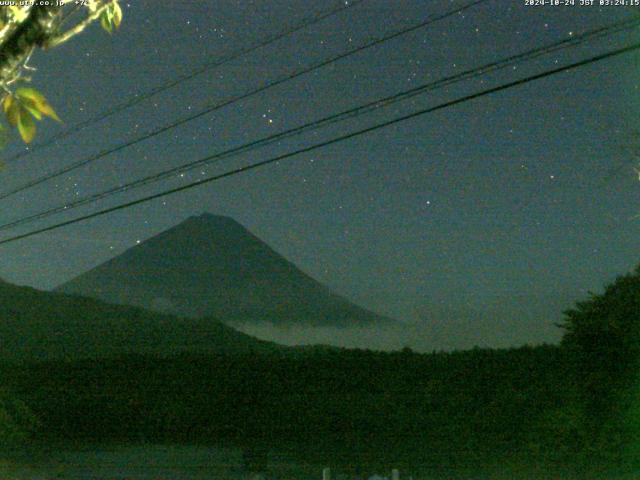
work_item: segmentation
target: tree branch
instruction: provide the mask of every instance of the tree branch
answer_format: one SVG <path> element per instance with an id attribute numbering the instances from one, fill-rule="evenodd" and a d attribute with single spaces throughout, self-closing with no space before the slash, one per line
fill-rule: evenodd
<path id="1" fill-rule="evenodd" d="M 31 8 L 28 16 L 0 47 L 0 82 L 7 82 L 18 76 L 20 72 L 20 67 L 33 51 L 38 47 L 43 48 L 46 42 L 55 32 L 56 20 L 62 10 L 62 6 L 42 5 L 36 5 Z"/>
<path id="2" fill-rule="evenodd" d="M 109 5 L 110 1 L 107 1 L 97 8 L 84 19 L 72 28 L 61 34 L 49 38 L 44 46 L 46 48 L 52 48 L 61 45 L 75 36 L 83 32 L 91 23 L 99 18 L 102 13 Z"/>
<path id="3" fill-rule="evenodd" d="M 17 21 L 15 14 L 10 13 L 11 11 L 9 7 L 3 7 L 1 18 L 3 26 L 0 29 L 0 46 L 4 43 L 9 36 L 14 33 L 23 21 Z M 30 10 L 31 10 L 32 6 L 31 4 L 21 7 L 21 14 L 27 17 Z"/>

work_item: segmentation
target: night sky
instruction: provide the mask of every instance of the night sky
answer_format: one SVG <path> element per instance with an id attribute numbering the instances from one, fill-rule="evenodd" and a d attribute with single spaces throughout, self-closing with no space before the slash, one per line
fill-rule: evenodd
<path id="1" fill-rule="evenodd" d="M 639 117 L 640 57 L 632 53 L 474 100 L 258 170 L 49 233 L 1 246 L 0 278 L 47 290 L 177 223 L 204 211 L 231 216 L 305 271 L 348 298 L 379 313 L 414 323 L 424 349 L 511 345 L 558 341 L 561 312 L 639 262 L 640 188 L 634 151 L 640 151 L 640 133 L 634 132 Z M 528 7 L 521 1 L 494 0 L 275 88 L 98 161 L 88 167 L 1 201 L 0 222 L 4 223 L 61 203 L 433 80 L 634 15 L 634 7 Z M 252 1 L 144 0 L 122 5 L 126 15 L 120 30 L 110 36 L 97 25 L 67 44 L 32 58 L 34 85 L 48 97 L 66 124 L 40 123 L 36 143 L 120 102 L 334 6 L 340 2 L 291 0 Z M 368 0 L 290 37 L 180 85 L 56 144 L 8 164 L 0 175 L 0 192 L 200 109 L 386 33 L 468 2 Z M 477 79 L 447 87 L 367 115 L 101 202 L 102 208 L 281 153 L 355 129 L 637 41 L 637 28 Z M 53 218 L 2 233 L 3 238 L 54 222 Z M 24 148 L 17 137 L 3 153 L 7 158 Z M 61 221 L 98 208 L 93 205 L 54 218 Z"/>

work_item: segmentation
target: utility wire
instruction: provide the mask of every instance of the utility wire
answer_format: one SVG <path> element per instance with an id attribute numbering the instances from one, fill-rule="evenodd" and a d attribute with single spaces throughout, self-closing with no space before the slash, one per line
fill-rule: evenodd
<path id="1" fill-rule="evenodd" d="M 274 87 L 331 64 L 345 58 L 419 29 L 464 11 L 488 0 L 475 0 L 465 5 L 442 14 L 434 15 L 419 23 L 373 40 L 340 54 L 336 55 L 290 74 L 283 76 L 260 87 L 251 90 L 245 93 L 216 104 L 211 105 L 196 113 L 185 117 L 172 123 L 158 128 L 150 132 L 84 159 L 68 165 L 58 170 L 35 179 L 0 195 L 1 200 L 92 163 L 97 160 L 113 153 L 117 152 L 146 140 L 232 104 L 250 97 Z"/>
<path id="2" fill-rule="evenodd" d="M 256 149 L 308 131 L 315 130 L 337 122 L 353 118 L 427 92 L 465 80 L 481 76 L 517 64 L 598 38 L 636 27 L 640 24 L 640 17 L 632 19 L 588 31 L 578 36 L 568 38 L 530 50 L 432 82 L 427 83 L 399 93 L 372 101 L 360 106 L 271 135 L 207 157 L 162 171 L 104 191 L 100 192 L 0 225 L 0 230 L 5 230 L 59 213 L 68 211 L 99 200 L 172 177 L 178 174 Z"/>
<path id="3" fill-rule="evenodd" d="M 618 49 L 540 73 L 471 94 L 431 107 L 419 110 L 387 121 L 290 152 L 238 168 L 213 176 L 127 202 L 78 217 L 1 240 L 0 245 L 10 243 L 42 233 L 54 230 L 113 212 L 125 209 L 160 198 L 250 171 L 290 158 L 378 130 L 440 110 L 470 101 L 475 99 L 567 71 L 611 58 L 640 49 L 640 42 L 632 45 Z"/>
<path id="4" fill-rule="evenodd" d="M 219 58 L 202 66 L 195 70 L 170 80 L 163 84 L 144 92 L 135 94 L 120 104 L 97 114 L 72 126 L 27 150 L 16 154 L 4 160 L 5 163 L 9 163 L 51 145 L 111 116 L 145 101 L 184 82 L 188 81 L 200 75 L 255 51 L 268 46 L 288 36 L 298 32 L 321 21 L 364 2 L 365 0 L 354 0 L 346 2 L 337 7 L 315 16 L 308 17 L 299 23 L 249 46 L 228 55 Z"/>

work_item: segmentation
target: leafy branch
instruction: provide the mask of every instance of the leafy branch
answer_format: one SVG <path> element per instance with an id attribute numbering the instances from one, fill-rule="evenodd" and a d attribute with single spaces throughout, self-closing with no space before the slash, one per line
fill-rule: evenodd
<path id="1" fill-rule="evenodd" d="M 123 16 L 122 10 L 117 0 L 110 0 L 105 2 L 96 2 L 98 1 L 89 2 L 87 6 L 89 13 L 86 18 L 79 22 L 73 27 L 48 39 L 46 44 L 46 48 L 52 48 L 61 45 L 77 35 L 83 32 L 90 24 L 99 19 L 101 25 L 107 32 L 111 33 L 115 26 L 116 30 L 120 26 Z"/>
<path id="2" fill-rule="evenodd" d="M 17 89 L 14 94 L 7 94 L 4 98 L 2 104 L 4 112 L 10 125 L 17 128 L 24 142 L 29 143 L 34 139 L 36 131 L 36 125 L 35 120 L 41 121 L 45 115 L 57 121 L 61 121 L 59 117 L 43 95 L 40 92 L 33 88 L 22 87 Z"/>
<path id="3" fill-rule="evenodd" d="M 33 141 L 36 131 L 36 122 L 46 117 L 61 121 L 42 93 L 33 88 L 23 87 L 12 90 L 12 85 L 17 82 L 30 82 L 31 78 L 22 75 L 25 70 L 36 70 L 26 64 L 35 50 L 52 48 L 61 45 L 82 32 L 93 22 L 98 21 L 104 30 L 111 33 L 121 25 L 123 13 L 118 0 L 88 0 L 83 3 L 86 15 L 71 27 L 62 32 L 62 25 L 84 8 L 72 7 L 64 7 L 54 2 L 43 4 L 28 2 L 23 6 L 0 6 L 0 86 L 6 93 L 1 102 L 8 124 L 17 129 L 23 141 L 28 144 Z M 0 123 L 0 144 L 7 135 L 6 128 Z"/>

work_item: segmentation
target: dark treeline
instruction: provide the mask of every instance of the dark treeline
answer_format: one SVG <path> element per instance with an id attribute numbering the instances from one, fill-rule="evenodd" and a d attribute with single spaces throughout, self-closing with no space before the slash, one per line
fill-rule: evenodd
<path id="1" fill-rule="evenodd" d="M 116 359 L 39 363 L 21 367 L 5 366 L 2 373 L 12 391 L 29 407 L 41 423 L 35 438 L 93 441 L 151 441 L 197 443 L 233 443 L 246 450 L 286 452 L 302 460 L 332 463 L 340 469 L 393 464 L 412 469 L 493 468 L 508 460 L 520 463 L 526 457 L 548 468 L 566 466 L 576 450 L 574 424 L 555 425 L 555 418 L 572 415 L 574 394 L 562 349 L 551 346 L 505 350 L 475 350 L 456 353 L 418 354 L 408 351 L 389 353 L 347 350 L 323 350 L 289 353 L 195 356 L 186 354 L 171 358 L 129 356 Z"/>

